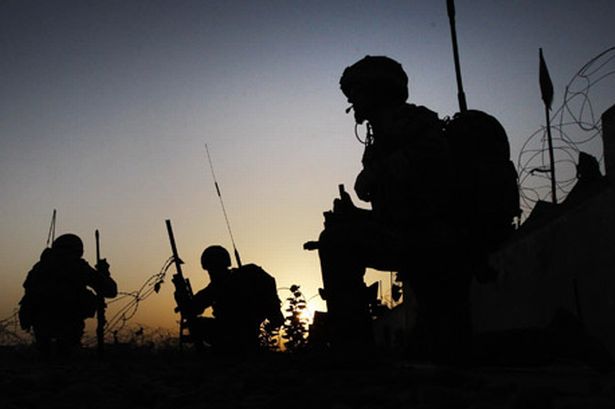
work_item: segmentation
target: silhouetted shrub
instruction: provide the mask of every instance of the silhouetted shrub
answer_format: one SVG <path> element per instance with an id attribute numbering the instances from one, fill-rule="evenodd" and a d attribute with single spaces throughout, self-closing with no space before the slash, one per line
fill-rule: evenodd
<path id="1" fill-rule="evenodd" d="M 308 335 L 308 320 L 304 313 L 307 307 L 307 302 L 298 285 L 292 285 L 290 288 L 292 295 L 286 299 L 288 306 L 285 310 L 285 320 L 282 329 L 282 337 L 286 351 L 291 352 L 297 352 L 306 348 Z"/>

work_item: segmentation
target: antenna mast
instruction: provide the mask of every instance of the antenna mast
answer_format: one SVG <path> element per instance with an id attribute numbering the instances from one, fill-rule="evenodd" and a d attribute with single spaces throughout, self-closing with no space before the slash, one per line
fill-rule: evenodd
<path id="1" fill-rule="evenodd" d="M 225 221 L 230 237 L 233 248 L 234 254 L 238 267 L 241 267 L 242 265 L 239 253 L 236 247 L 235 241 L 233 235 L 229 220 L 219 186 L 215 173 L 212 160 L 207 146 L 209 145 L 205 144 L 206 153 L 211 172 L 213 178 L 216 191 L 219 198 Z"/>
<path id="2" fill-rule="evenodd" d="M 463 88 L 461 72 L 459 55 L 457 39 L 455 19 L 455 11 L 454 0 L 447 0 L 447 8 L 449 19 L 451 31 L 453 51 L 458 91 L 458 99 L 460 110 L 460 112 L 467 112 L 467 104 Z"/>
<path id="3" fill-rule="evenodd" d="M 52 216 L 46 244 L 46 247 L 50 247 L 50 246 L 53 242 L 55 239 L 56 218 L 56 209 L 54 209 L 53 212 Z"/>
<path id="4" fill-rule="evenodd" d="M 104 338 L 105 328 L 107 321 L 105 315 L 106 304 L 104 296 L 97 290 L 97 296 L 96 294 L 97 302 L 97 325 L 96 329 L 97 347 L 97 353 L 99 358 L 102 358 L 104 355 Z M 100 245 L 100 236 L 99 231 L 97 228 L 95 231 L 96 255 L 96 266 L 97 270 L 100 268 L 102 259 L 101 260 Z"/>

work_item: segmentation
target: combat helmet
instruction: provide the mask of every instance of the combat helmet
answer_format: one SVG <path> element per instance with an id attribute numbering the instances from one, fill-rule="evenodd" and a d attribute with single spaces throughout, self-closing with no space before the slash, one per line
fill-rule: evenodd
<path id="1" fill-rule="evenodd" d="M 219 245 L 213 245 L 206 248 L 203 252 L 201 256 L 201 265 L 204 269 L 209 271 L 225 269 L 231 266 L 231 261 L 230 256 L 227 250 L 223 247 Z"/>
<path id="2" fill-rule="evenodd" d="M 69 257 L 74 258 L 80 258 L 83 256 L 84 248 L 82 240 L 78 236 L 74 234 L 68 233 L 60 236 L 55 239 L 52 244 L 52 249 L 56 252 Z"/>
<path id="3" fill-rule="evenodd" d="M 391 58 L 384 56 L 370 56 L 368 55 L 354 64 L 345 69 L 340 80 L 340 87 L 342 91 L 352 104 L 354 95 L 358 92 L 379 103 L 404 103 L 408 98 L 408 78 L 401 65 Z"/>

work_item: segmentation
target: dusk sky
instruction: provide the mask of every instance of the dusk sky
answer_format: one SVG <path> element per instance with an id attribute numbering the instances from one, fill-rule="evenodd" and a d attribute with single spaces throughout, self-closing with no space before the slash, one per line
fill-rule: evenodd
<path id="1" fill-rule="evenodd" d="M 299 283 L 309 298 L 321 287 L 318 255 L 301 250 L 304 241 L 316 239 L 322 227 L 322 212 L 330 208 L 340 182 L 351 192 L 363 149 L 354 136 L 354 120 L 337 82 L 344 68 L 366 55 L 386 55 L 400 62 L 410 77 L 410 101 L 433 109 L 443 117 L 457 112 L 456 86 L 445 1 L 47 1 L 3 0 L 0 4 L 0 214 L 0 320 L 11 314 L 21 296 L 23 279 L 44 248 L 53 209 L 57 209 L 57 235 L 73 231 L 85 240 L 87 260 L 94 265 L 94 229 L 101 231 L 102 251 L 122 292 L 135 290 L 171 256 L 164 220 L 171 218 L 185 273 L 197 289 L 208 283 L 198 261 L 201 251 L 210 244 L 231 245 L 204 149 L 208 144 L 242 261 L 259 264 L 275 277 L 280 288 Z M 515 163 L 524 141 L 545 123 L 538 81 L 538 49 L 542 47 L 555 89 L 554 108 L 562 104 L 564 88 L 584 63 L 615 44 L 615 8 L 612 0 L 552 1 L 457 0 L 456 4 L 458 36 L 464 84 L 469 107 L 487 111 L 498 118 L 507 130 Z M 145 301 L 132 322 L 173 328 L 176 320 L 170 275 L 161 292 Z M 615 80 L 597 85 L 593 108 L 599 114 L 615 103 Z M 368 279 L 389 281 L 386 274 L 370 273 Z"/>

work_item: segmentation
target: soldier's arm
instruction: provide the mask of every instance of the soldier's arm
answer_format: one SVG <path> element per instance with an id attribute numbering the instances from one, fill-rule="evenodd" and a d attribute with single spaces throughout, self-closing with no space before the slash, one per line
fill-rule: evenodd
<path id="1" fill-rule="evenodd" d="M 202 290 L 196 293 L 193 298 L 192 302 L 192 306 L 193 312 L 197 315 L 202 314 L 205 310 L 213 305 L 213 289 L 210 284 Z"/>

